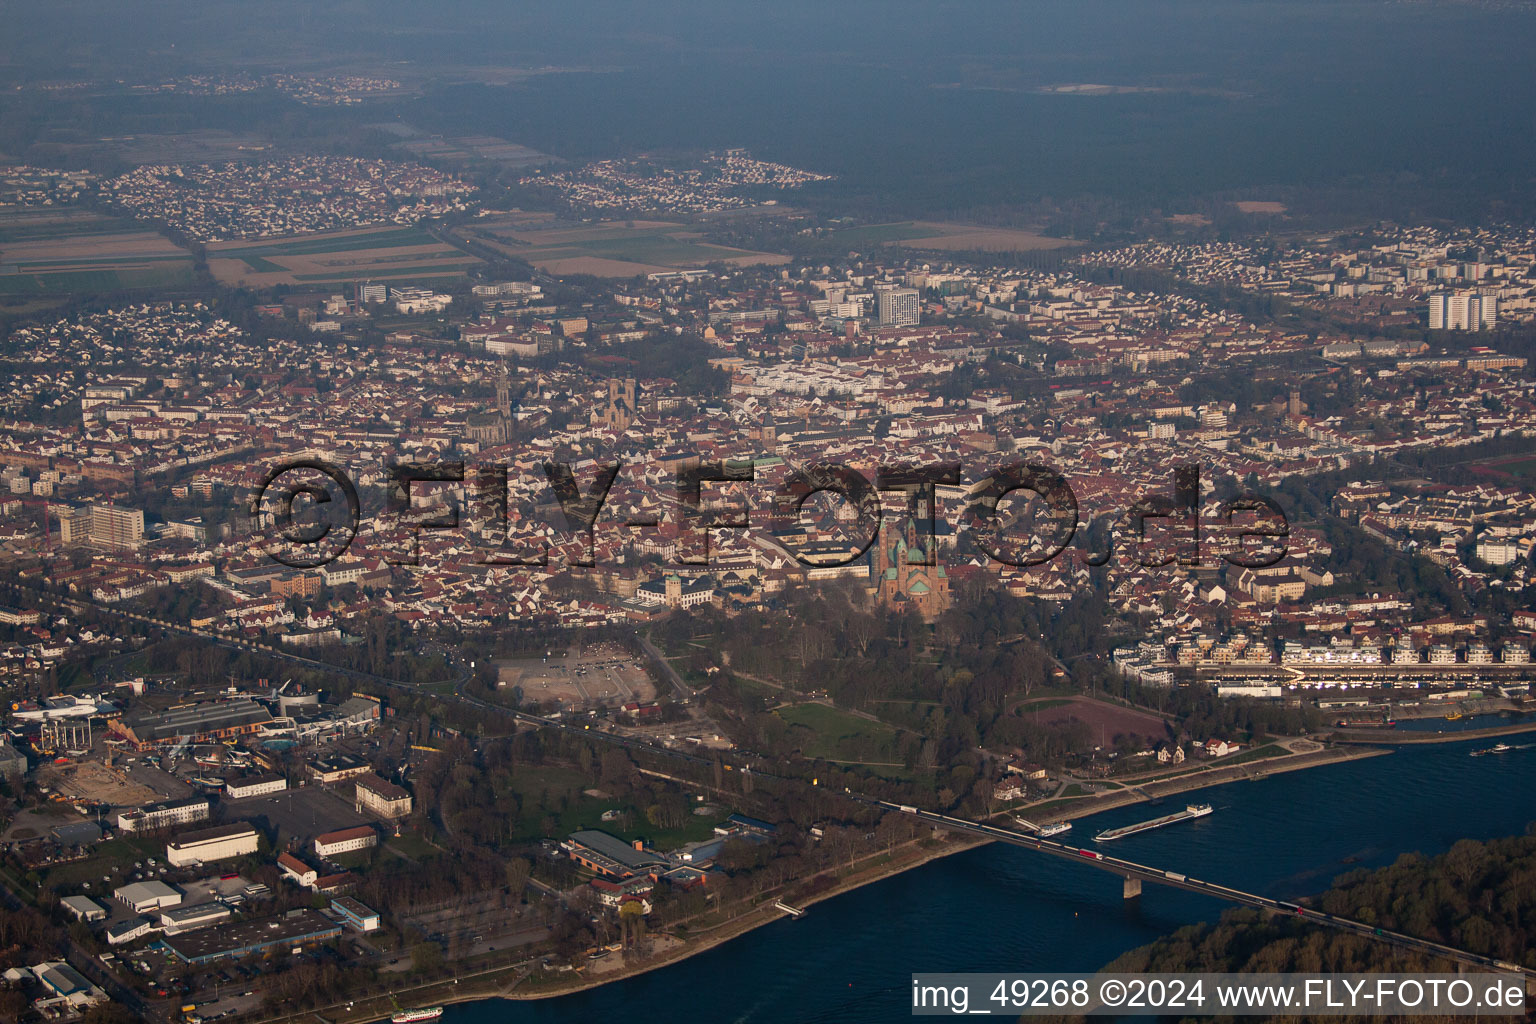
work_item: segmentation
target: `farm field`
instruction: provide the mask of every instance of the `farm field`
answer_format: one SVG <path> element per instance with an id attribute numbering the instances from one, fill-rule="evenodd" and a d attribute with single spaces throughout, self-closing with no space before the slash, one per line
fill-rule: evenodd
<path id="1" fill-rule="evenodd" d="M 787 256 L 721 246 L 703 241 L 702 233 L 677 222 L 635 220 L 582 224 L 558 221 L 548 214 L 511 214 L 503 217 L 483 219 L 462 230 L 466 239 L 490 249 L 525 261 L 551 274 L 587 274 L 603 277 L 625 277 L 699 267 L 715 261 L 738 266 L 785 263 Z"/>
<path id="2" fill-rule="evenodd" d="M 1273 201 L 1263 201 L 1247 200 L 1245 201 L 1237 201 L 1233 204 L 1240 212 L 1255 214 L 1284 214 L 1288 209 L 1285 204 Z"/>
<path id="3" fill-rule="evenodd" d="M 348 230 L 296 238 L 214 243 L 206 248 L 210 270 L 221 283 L 259 287 L 278 285 L 341 285 L 361 281 L 412 283 L 457 277 L 483 261 L 440 241 L 420 228 L 387 226 Z"/>
<path id="4" fill-rule="evenodd" d="M 154 287 L 173 287 L 192 281 L 193 261 L 190 254 L 159 234 L 128 220 L 105 216 L 84 209 L 34 209 L 0 210 L 0 297 L 11 299 L 35 295 L 101 292 Z"/>
<path id="5" fill-rule="evenodd" d="M 145 164 L 201 164 L 252 160 L 269 148 L 266 140 L 257 135 L 210 129 L 194 129 L 185 131 L 146 131 L 59 143 L 52 149 L 63 166 L 79 166 L 94 156 L 109 155 L 130 166 Z"/>
<path id="6" fill-rule="evenodd" d="M 1069 240 L 1050 237 L 1019 229 L 987 227 L 946 222 L 910 221 L 845 228 L 832 232 L 831 237 L 852 247 L 878 245 L 899 245 L 911 248 L 955 251 L 1020 252 L 1068 247 L 1079 244 Z"/>

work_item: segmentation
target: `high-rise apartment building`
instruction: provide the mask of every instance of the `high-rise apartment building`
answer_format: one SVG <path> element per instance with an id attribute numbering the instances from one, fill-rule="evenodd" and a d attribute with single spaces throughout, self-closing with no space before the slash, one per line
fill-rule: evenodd
<path id="1" fill-rule="evenodd" d="M 54 506 L 54 512 L 58 516 L 60 529 L 59 537 L 61 545 L 68 547 L 84 545 L 89 542 L 91 516 L 89 506 Z"/>
<path id="2" fill-rule="evenodd" d="M 916 289 L 903 287 L 880 288 L 877 293 L 877 303 L 878 321 L 881 326 L 916 326 L 919 322 L 919 293 Z"/>
<path id="3" fill-rule="evenodd" d="M 1429 328 L 1433 330 L 1479 330 L 1496 326 L 1498 301 L 1496 296 L 1474 292 L 1442 293 L 1429 295 Z"/>
<path id="4" fill-rule="evenodd" d="M 91 544 L 112 550 L 133 550 L 141 546 L 144 536 L 144 514 L 142 510 L 111 505 L 91 505 L 90 514 L 89 539 Z"/>

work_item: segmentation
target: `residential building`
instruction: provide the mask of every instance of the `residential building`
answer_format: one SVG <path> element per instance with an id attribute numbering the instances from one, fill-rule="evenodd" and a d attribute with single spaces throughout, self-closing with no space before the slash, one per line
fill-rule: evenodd
<path id="1" fill-rule="evenodd" d="M 281 792 L 287 790 L 287 780 L 283 775 L 269 774 L 226 780 L 225 795 L 230 799 L 241 799 L 265 795 L 276 792 Z"/>
<path id="2" fill-rule="evenodd" d="M 401 787 L 370 773 L 357 777 L 355 784 L 355 803 L 358 811 L 371 813 L 383 818 L 392 819 L 403 817 L 409 814 L 412 808 L 412 798 L 410 793 Z"/>
<path id="3" fill-rule="evenodd" d="M 313 886 L 318 877 L 318 871 L 290 853 L 283 852 L 277 858 L 277 865 L 284 877 L 289 878 L 302 887 L 307 888 Z"/>
<path id="4" fill-rule="evenodd" d="M 4 778 L 13 782 L 20 780 L 26 773 L 28 765 L 26 757 L 12 746 L 6 739 L 0 737 L 0 778 Z"/>
<path id="5" fill-rule="evenodd" d="M 894 326 L 901 327 L 918 325 L 919 321 L 920 296 L 916 289 L 904 287 L 879 288 L 876 293 L 878 322 L 882 326 Z"/>
<path id="6" fill-rule="evenodd" d="M 1495 327 L 1497 320 L 1498 300 L 1496 296 L 1474 292 L 1470 293 L 1442 293 L 1429 295 L 1429 328 L 1433 330 L 1454 330 L 1473 331 Z"/>
<path id="7" fill-rule="evenodd" d="M 315 852 L 320 856 L 326 857 L 376 846 L 378 839 L 376 831 L 371 826 L 360 826 L 331 832 L 316 837 L 314 841 Z"/>
<path id="8" fill-rule="evenodd" d="M 169 827 L 188 824 L 209 819 L 210 802 L 205 798 L 193 798 L 185 800 L 164 803 L 119 813 L 116 826 L 122 831 L 142 833 Z"/>
<path id="9" fill-rule="evenodd" d="M 1492 539 L 1483 539 L 1476 544 L 1475 555 L 1481 561 L 1494 566 L 1510 565 L 1520 558 L 1520 546 L 1512 540 Z"/>
<path id="10" fill-rule="evenodd" d="M 116 551 L 135 550 L 142 545 L 144 537 L 144 514 L 142 510 L 112 505 L 96 504 L 90 507 L 89 540 L 92 545 Z"/>

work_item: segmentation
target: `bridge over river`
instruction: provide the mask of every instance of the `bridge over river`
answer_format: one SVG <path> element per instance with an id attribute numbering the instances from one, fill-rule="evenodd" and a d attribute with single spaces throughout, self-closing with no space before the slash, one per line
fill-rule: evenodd
<path id="1" fill-rule="evenodd" d="M 926 811 L 881 800 L 866 801 L 911 815 L 937 827 L 1003 842 L 1084 864 L 1122 877 L 1125 898 L 1139 896 L 1144 883 L 1158 884 L 1200 893 L 1234 903 L 1298 917 L 1319 924 L 1370 937 L 1393 946 L 1443 958 L 1477 969 L 1520 974 L 1525 978 L 1528 991 L 1536 987 L 1536 972 L 1502 961 L 1284 901 L 1194 878 L 1179 872 L 1149 866 L 1095 851 L 1029 835 L 999 826 Z"/>

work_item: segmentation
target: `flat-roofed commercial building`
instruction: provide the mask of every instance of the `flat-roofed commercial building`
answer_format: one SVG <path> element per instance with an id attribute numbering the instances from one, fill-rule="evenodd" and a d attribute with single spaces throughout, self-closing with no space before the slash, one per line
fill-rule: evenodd
<path id="1" fill-rule="evenodd" d="M 344 754 L 337 754 L 318 758 L 306 765 L 306 770 L 311 777 L 323 784 L 332 784 L 369 773 L 371 769 L 368 763 L 350 755 Z"/>
<path id="2" fill-rule="evenodd" d="M 161 911 L 159 915 L 160 924 L 166 935 L 173 935 L 192 930 L 209 926 L 229 919 L 232 915 L 232 910 L 225 903 L 211 901 L 199 904 L 178 906 Z"/>
<path id="3" fill-rule="evenodd" d="M 581 830 L 571 834 L 562 847 L 573 860 L 602 875 L 617 879 L 623 879 L 664 870 L 671 865 L 662 857 L 644 849 L 640 841 L 630 844 L 607 833 L 596 830 Z"/>
<path id="4" fill-rule="evenodd" d="M 150 920 L 142 916 L 136 916 L 110 925 L 105 932 L 105 936 L 109 945 L 122 945 L 133 941 L 151 932 L 154 926 Z"/>
<path id="5" fill-rule="evenodd" d="M 368 848 L 377 845 L 377 834 L 371 826 L 359 826 L 327 833 L 316 837 L 314 844 L 316 853 L 321 856 L 331 856 L 342 853 Z"/>
<path id="6" fill-rule="evenodd" d="M 341 935 L 341 926 L 313 909 L 290 911 L 286 916 L 241 922 L 226 927 L 203 929 L 166 937 L 164 944 L 171 953 L 186 963 L 201 964 L 228 958 L 234 959 L 302 948 L 324 942 Z"/>
<path id="7" fill-rule="evenodd" d="M 248 698 L 224 701 L 202 703 L 189 707 L 160 712 L 135 714 L 111 721 L 108 727 L 138 749 L 173 743 L 185 738 L 194 743 L 211 743 L 254 733 L 272 722 L 272 717 L 265 707 Z"/>
<path id="8" fill-rule="evenodd" d="M 201 863 L 212 863 L 217 861 L 256 853 L 259 845 L 259 832 L 247 822 L 236 822 L 183 834 L 167 843 L 166 859 L 169 864 L 179 867 Z"/>
<path id="9" fill-rule="evenodd" d="M 410 793 L 401 787 L 370 773 L 356 777 L 355 785 L 355 806 L 360 812 L 366 811 L 387 819 L 399 818 L 408 815 L 412 808 L 412 798 Z"/>
<path id="10" fill-rule="evenodd" d="M 132 882 L 113 891 L 113 897 L 138 914 L 179 905 L 183 902 L 183 895 L 180 890 L 159 881 Z"/>
<path id="11" fill-rule="evenodd" d="M 64 1005 L 75 1011 L 108 1001 L 107 994 L 84 977 L 72 967 L 63 961 L 38 964 L 30 969 L 32 974 L 51 995 L 35 1003 L 39 1009 L 49 1010 Z"/>
<path id="12" fill-rule="evenodd" d="M 67 896 L 59 902 L 79 920 L 89 923 L 104 920 L 109 916 L 107 910 L 90 898 L 82 895 Z"/>
<path id="13" fill-rule="evenodd" d="M 362 932 L 368 932 L 378 929 L 380 925 L 380 915 L 352 897 L 340 896 L 333 899 L 331 909 L 341 918 L 344 923 Z"/>

